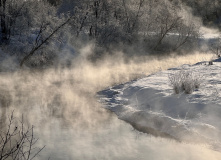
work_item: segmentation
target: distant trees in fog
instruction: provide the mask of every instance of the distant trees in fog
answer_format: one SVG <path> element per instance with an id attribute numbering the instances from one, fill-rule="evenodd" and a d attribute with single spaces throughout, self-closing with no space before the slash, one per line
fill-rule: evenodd
<path id="1" fill-rule="evenodd" d="M 188 6 L 190 6 L 194 15 L 199 17 L 202 18 L 204 25 L 212 27 L 220 27 L 221 21 L 221 9 L 220 11 L 221 5 L 221 1 L 219 0 L 211 0 L 213 1 L 205 0 L 179 0 L 183 3 Z"/>
<path id="2" fill-rule="evenodd" d="M 198 32 L 196 25 L 194 25 L 194 22 L 189 19 L 184 19 L 180 13 L 182 11 L 179 7 L 168 1 L 137 0 L 88 0 L 79 2 L 75 1 L 69 2 L 69 4 L 74 3 L 75 7 L 74 13 L 76 16 L 75 22 L 72 26 L 76 36 L 80 36 L 81 34 L 86 35 L 91 39 L 96 39 L 96 41 L 99 45 L 108 47 L 110 45 L 121 43 L 128 44 L 132 44 L 138 41 L 142 40 L 144 45 L 156 50 L 161 49 L 163 44 L 170 45 L 171 49 L 175 50 L 179 48 L 186 43 L 191 39 L 197 38 Z"/>
<path id="3" fill-rule="evenodd" d="M 63 19 L 58 17 L 56 8 L 51 5 L 45 0 L 37 1 L 29 0 L 23 1 L 25 0 L 0 0 L 0 42 L 1 48 L 5 48 L 9 53 L 14 55 L 17 54 L 20 60 L 25 56 L 23 55 L 29 53 L 32 49 L 34 47 L 43 40 L 50 35 L 52 31 L 56 28 L 59 23 L 62 23 Z M 34 58 L 39 58 L 38 62 L 44 62 L 53 51 L 50 52 L 51 48 L 48 43 L 47 46 L 38 50 L 38 57 Z"/>
<path id="4" fill-rule="evenodd" d="M 38 1 L 28 0 L 0 0 L 0 21 L 1 19 L 0 31 L 1 35 L 0 44 L 5 45 L 15 44 L 13 50 L 18 52 L 22 52 L 28 54 L 37 46 L 42 42 L 45 44 L 38 48 L 36 52 L 38 56 L 34 57 L 35 60 L 38 59 L 39 64 L 43 63 L 52 57 L 56 57 L 56 53 L 60 51 L 62 44 L 58 45 L 61 41 L 66 41 L 71 39 L 74 45 L 74 40 L 91 40 L 95 41 L 96 45 L 102 48 L 109 49 L 114 46 L 119 47 L 121 43 L 125 46 L 134 44 L 138 44 L 150 51 L 174 51 L 180 49 L 186 44 L 190 44 L 199 36 L 198 29 L 192 20 L 184 18 L 181 13 L 182 9 L 181 6 L 169 0 L 162 1 L 154 0 L 86 0 L 42 0 Z M 68 24 L 62 26 L 63 30 L 56 31 L 46 42 L 43 41 L 70 17 L 73 17 Z"/>

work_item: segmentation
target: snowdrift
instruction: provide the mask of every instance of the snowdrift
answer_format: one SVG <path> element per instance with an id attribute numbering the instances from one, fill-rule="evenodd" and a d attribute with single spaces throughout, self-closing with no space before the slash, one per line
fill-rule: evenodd
<path id="1" fill-rule="evenodd" d="M 115 86 L 99 92 L 98 93 L 100 100 L 104 105 L 104 107 L 115 113 L 119 118 L 131 124 L 137 130 L 157 136 L 174 139 L 181 142 L 194 143 L 206 145 L 217 151 L 221 151 L 221 96 L 220 92 L 221 86 L 221 58 L 214 61 L 213 65 L 208 65 L 208 62 L 201 62 L 194 65 L 183 65 L 177 68 L 172 68 L 168 70 L 159 72 L 150 76 Z M 190 72 L 200 77 L 201 83 L 199 89 L 194 90 L 193 94 L 184 94 L 186 93 L 175 94 L 171 85 L 170 85 L 168 76 L 176 73 L 182 70 Z"/>

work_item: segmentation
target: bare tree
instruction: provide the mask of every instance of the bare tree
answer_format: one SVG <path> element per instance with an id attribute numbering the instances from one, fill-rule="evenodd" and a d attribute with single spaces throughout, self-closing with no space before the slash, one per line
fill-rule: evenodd
<path id="1" fill-rule="evenodd" d="M 37 51 L 42 47 L 47 44 L 47 42 L 51 40 L 55 34 L 57 34 L 60 29 L 61 29 L 72 20 L 75 15 L 74 15 L 72 16 L 71 16 L 61 24 L 58 26 L 53 30 L 51 32 L 47 37 L 43 39 L 42 36 L 42 35 L 47 28 L 47 24 L 42 24 L 40 27 L 39 32 L 35 40 L 35 43 L 31 51 L 22 59 L 20 63 L 20 67 L 22 67 L 25 62 L 32 56 L 33 56 L 36 51 Z"/>
<path id="2" fill-rule="evenodd" d="M 24 8 L 24 1 L 18 0 L 17 1 L 13 0 L 0 0 L 0 10 L 1 32 L 1 43 L 4 42 L 4 43 L 9 41 L 10 39 L 12 29 L 16 22 L 16 19 L 20 16 L 21 16 L 22 9 Z"/>
<path id="3" fill-rule="evenodd" d="M 176 9 L 174 6 L 170 6 L 170 4 L 162 4 L 162 6 L 158 6 L 161 8 L 158 8 L 158 12 L 155 25 L 156 23 L 157 33 L 158 39 L 154 48 L 155 50 L 161 45 L 163 40 L 166 38 L 169 33 L 175 33 L 176 29 L 182 25 L 182 19 L 179 15 L 178 17 Z"/>
<path id="4" fill-rule="evenodd" d="M 197 31 L 196 25 L 195 25 L 192 23 L 187 26 L 184 24 L 178 27 L 177 27 L 176 31 L 177 29 L 177 33 L 178 35 L 176 41 L 177 42 L 173 50 L 177 50 L 181 47 L 187 43 L 192 40 L 194 41 L 199 38 L 199 34 L 200 36 L 198 29 Z"/>
<path id="5" fill-rule="evenodd" d="M 0 160 L 12 159 L 13 160 L 31 160 L 35 158 L 45 147 L 45 146 L 41 148 L 36 148 L 35 146 L 38 141 L 39 140 L 34 137 L 34 127 L 25 127 L 23 117 L 20 122 L 20 126 L 15 124 L 15 119 L 12 111 L 12 115 L 8 117 L 8 124 L 6 128 L 1 128 L 0 133 Z"/>
<path id="6" fill-rule="evenodd" d="M 221 38 L 219 38 L 215 40 L 209 47 L 210 47 L 210 51 L 215 54 L 218 58 L 221 57 Z"/>

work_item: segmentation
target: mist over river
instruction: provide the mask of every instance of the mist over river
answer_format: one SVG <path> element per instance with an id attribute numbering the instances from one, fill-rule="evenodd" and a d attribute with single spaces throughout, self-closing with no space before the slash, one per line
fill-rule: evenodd
<path id="1" fill-rule="evenodd" d="M 126 82 L 134 79 L 141 78 L 155 72 L 184 64 L 193 64 L 202 61 L 210 60 L 213 55 L 198 53 L 182 56 L 174 56 L 161 58 L 145 57 L 141 57 L 125 62 L 123 54 L 117 52 L 116 56 L 108 57 L 94 63 L 87 61 L 85 57 L 81 56 L 72 63 L 72 67 L 68 68 L 59 67 L 42 71 L 25 70 L 13 72 L 0 72 L 1 107 L 0 114 L 2 119 L 6 118 L 14 109 L 14 116 L 19 120 L 23 115 L 25 124 L 34 126 L 34 131 L 35 137 L 39 138 L 37 146 L 46 146 L 36 159 L 71 160 L 114 160 L 132 160 L 136 159 L 140 160 L 155 159 L 153 160 L 171 159 L 196 159 L 221 159 L 221 153 L 209 149 L 206 145 L 188 144 L 164 138 L 156 137 L 136 131 L 130 124 L 118 119 L 116 115 L 107 110 L 102 107 L 96 94 L 99 91 L 114 85 Z M 90 52 L 90 46 L 88 46 L 81 52 Z M 8 102 L 7 107 L 3 106 L 3 102 Z"/>

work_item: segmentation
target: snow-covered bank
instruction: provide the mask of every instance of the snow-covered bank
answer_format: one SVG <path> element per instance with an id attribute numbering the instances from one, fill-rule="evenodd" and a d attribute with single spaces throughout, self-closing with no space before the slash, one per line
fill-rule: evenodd
<path id="1" fill-rule="evenodd" d="M 156 73 L 144 78 L 109 88 L 98 93 L 101 97 L 101 101 L 104 103 L 106 108 L 116 113 L 119 118 L 128 122 L 135 128 L 141 131 L 153 134 L 153 135 L 167 137 L 175 139 L 184 142 L 205 144 L 211 146 L 213 149 L 221 151 L 221 124 L 219 123 L 221 120 L 221 96 L 220 92 L 221 86 L 221 63 L 219 59 L 214 61 L 214 65 L 209 65 L 205 62 L 199 63 L 195 65 L 183 65 L 178 68 L 174 68 Z M 168 75 L 173 74 L 181 70 L 189 71 L 201 77 L 201 84 L 199 89 L 194 91 L 192 94 L 175 94 L 168 80 Z"/>

